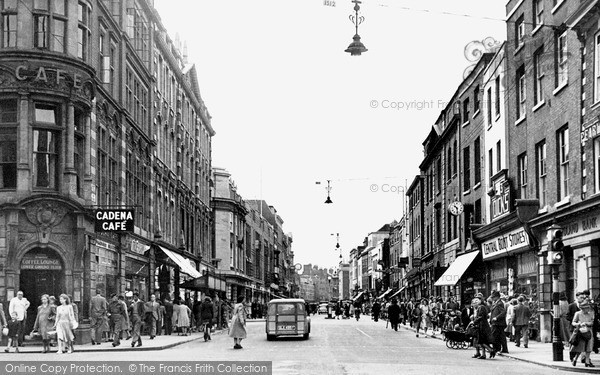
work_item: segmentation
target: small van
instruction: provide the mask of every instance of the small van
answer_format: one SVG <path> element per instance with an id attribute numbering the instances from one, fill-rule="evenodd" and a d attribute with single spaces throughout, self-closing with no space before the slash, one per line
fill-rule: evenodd
<path id="1" fill-rule="evenodd" d="M 267 340 L 271 341 L 279 336 L 302 336 L 306 341 L 309 337 L 311 326 L 310 318 L 306 309 L 306 302 L 302 299 L 278 299 L 269 301 L 267 311 L 266 328 Z"/>

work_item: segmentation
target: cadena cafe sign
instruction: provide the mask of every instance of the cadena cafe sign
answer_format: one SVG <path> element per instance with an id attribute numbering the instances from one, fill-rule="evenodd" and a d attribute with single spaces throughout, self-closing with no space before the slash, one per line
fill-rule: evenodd
<path id="1" fill-rule="evenodd" d="M 110 209 L 108 210 L 95 210 L 95 232 L 134 232 L 134 209 Z"/>

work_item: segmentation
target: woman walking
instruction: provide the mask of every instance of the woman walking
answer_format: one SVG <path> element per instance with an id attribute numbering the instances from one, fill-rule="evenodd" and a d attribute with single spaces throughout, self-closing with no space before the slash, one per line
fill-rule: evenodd
<path id="1" fill-rule="evenodd" d="M 230 337 L 234 338 L 234 349 L 242 349 L 241 343 L 242 339 L 245 339 L 247 335 L 246 330 L 246 310 L 244 304 L 245 300 L 245 296 L 238 296 L 237 303 L 234 308 L 232 314 L 232 319 L 231 326 L 229 334 Z"/>
<path id="2" fill-rule="evenodd" d="M 177 317 L 176 321 L 176 325 L 180 330 L 180 335 L 182 334 L 185 336 L 189 335 L 188 330 L 190 326 L 190 321 L 191 309 L 184 303 L 179 299 L 178 299 L 173 309 L 177 311 L 176 315 Z M 175 311 L 174 314 L 175 317 Z"/>
<path id="3" fill-rule="evenodd" d="M 419 337 L 419 330 L 422 328 L 426 336 L 428 328 L 431 326 L 430 317 L 430 308 L 428 299 L 423 298 L 418 308 L 419 311 L 417 313 L 419 314 L 417 323 L 416 332 L 416 337 Z"/>
<path id="4" fill-rule="evenodd" d="M 202 304 L 201 303 L 199 316 L 200 318 L 204 333 L 204 342 L 211 340 L 211 336 L 210 335 L 212 327 L 212 323 L 214 316 L 214 306 L 210 297 L 207 296 Z"/>
<path id="5" fill-rule="evenodd" d="M 475 311 L 473 323 L 475 328 L 475 334 L 474 345 L 476 348 L 476 353 L 472 358 L 486 359 L 486 348 L 490 353 L 490 358 L 495 358 L 496 352 L 491 348 L 490 344 L 493 342 L 491 335 L 491 328 L 488 321 L 488 317 L 490 310 L 486 303 L 483 300 L 483 296 L 479 293 L 473 300 L 473 307 Z"/>
<path id="6" fill-rule="evenodd" d="M 33 331 L 37 332 L 41 335 L 43 346 L 43 353 L 46 353 L 50 351 L 50 338 L 48 332 L 52 330 L 55 321 L 56 309 L 54 306 L 50 305 L 49 296 L 45 293 L 41 298 L 41 305 L 38 307 L 37 312 L 36 320 L 34 324 Z"/>
<path id="7" fill-rule="evenodd" d="M 77 324 L 72 306 L 70 304 L 70 300 L 66 294 L 60 294 L 59 299 L 60 304 L 56 310 L 56 321 L 54 327 L 57 333 L 58 347 L 57 354 L 63 354 L 63 348 L 67 348 L 67 353 L 72 353 L 72 349 L 71 342 L 73 341 L 74 337 L 72 330 L 77 328 Z"/>
<path id="8" fill-rule="evenodd" d="M 576 366 L 577 361 L 581 353 L 585 353 L 585 367 L 595 367 L 591 362 L 590 356 L 593 349 L 594 339 L 592 332 L 593 324 L 595 317 L 588 300 L 584 300 L 584 302 L 579 305 L 580 310 L 574 314 L 572 325 L 577 330 L 575 343 L 570 346 L 570 354 L 573 366 Z"/>

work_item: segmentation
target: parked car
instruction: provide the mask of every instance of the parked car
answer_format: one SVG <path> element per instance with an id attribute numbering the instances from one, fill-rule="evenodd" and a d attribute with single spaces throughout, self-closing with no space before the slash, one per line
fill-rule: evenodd
<path id="1" fill-rule="evenodd" d="M 328 305 L 330 305 L 327 303 L 321 303 L 318 308 L 318 314 L 327 314 Z"/>
<path id="2" fill-rule="evenodd" d="M 309 337 L 311 326 L 310 318 L 305 307 L 306 305 L 304 299 L 277 299 L 269 302 L 267 310 L 266 329 L 267 340 L 271 341 L 277 337 L 282 336 L 302 336 L 306 341 Z"/>

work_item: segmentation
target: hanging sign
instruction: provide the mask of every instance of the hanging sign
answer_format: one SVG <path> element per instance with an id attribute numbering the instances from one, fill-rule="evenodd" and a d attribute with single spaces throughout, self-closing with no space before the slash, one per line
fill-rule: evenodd
<path id="1" fill-rule="evenodd" d="M 105 210 L 95 210 L 95 232 L 134 232 L 134 209 L 107 209 Z"/>

